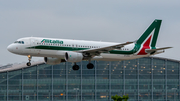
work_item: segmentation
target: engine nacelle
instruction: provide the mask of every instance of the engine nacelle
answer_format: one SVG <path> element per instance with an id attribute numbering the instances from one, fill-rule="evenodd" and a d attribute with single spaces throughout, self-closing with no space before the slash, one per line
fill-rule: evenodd
<path id="1" fill-rule="evenodd" d="M 61 63 L 61 59 L 49 57 L 44 57 L 44 62 L 45 60 L 46 64 L 54 65 L 59 64 Z"/>
<path id="2" fill-rule="evenodd" d="M 68 62 L 81 62 L 83 60 L 83 56 L 82 53 L 72 52 L 66 52 L 65 55 L 65 60 Z"/>

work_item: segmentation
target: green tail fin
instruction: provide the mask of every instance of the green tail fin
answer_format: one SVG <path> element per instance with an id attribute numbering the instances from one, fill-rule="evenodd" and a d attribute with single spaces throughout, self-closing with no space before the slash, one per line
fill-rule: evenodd
<path id="1" fill-rule="evenodd" d="M 152 36 L 152 37 L 150 45 L 151 47 L 155 47 L 156 45 L 157 40 L 160 28 L 162 20 L 156 20 L 158 19 L 154 20 L 154 21 L 148 28 L 141 36 L 137 41 L 136 44 L 142 45 L 141 44 L 145 43 L 146 39 L 147 41 L 150 36 Z"/>

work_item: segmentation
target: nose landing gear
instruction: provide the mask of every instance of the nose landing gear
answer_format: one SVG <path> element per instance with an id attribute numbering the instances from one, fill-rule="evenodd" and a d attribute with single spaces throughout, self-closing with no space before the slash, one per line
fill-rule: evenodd
<path id="1" fill-rule="evenodd" d="M 26 66 L 27 64 L 27 66 L 31 66 L 31 60 L 32 56 L 28 55 L 28 58 L 29 62 L 27 62 Z"/>
<path id="2" fill-rule="evenodd" d="M 29 62 L 28 61 L 26 65 L 28 66 L 31 66 L 31 63 Z"/>

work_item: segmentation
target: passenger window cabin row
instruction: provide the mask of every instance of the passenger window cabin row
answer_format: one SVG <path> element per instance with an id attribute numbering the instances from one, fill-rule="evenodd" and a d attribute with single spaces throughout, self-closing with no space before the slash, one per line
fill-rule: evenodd
<path id="1" fill-rule="evenodd" d="M 83 48 L 100 48 L 100 46 L 91 46 L 79 45 L 75 45 L 65 44 L 61 44 L 47 43 L 37 43 L 37 45 L 43 45 L 56 46 L 61 46 L 70 47 Z"/>

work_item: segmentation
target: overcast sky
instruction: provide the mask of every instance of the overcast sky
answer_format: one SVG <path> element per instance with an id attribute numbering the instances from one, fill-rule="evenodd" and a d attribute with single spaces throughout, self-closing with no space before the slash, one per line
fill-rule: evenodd
<path id="1" fill-rule="evenodd" d="M 19 63 L 28 61 L 28 57 L 13 54 L 7 51 L 7 46 L 12 43 L 19 38 L 32 36 L 43 37 L 73 39 L 102 41 L 119 42 L 124 42 L 137 40 L 139 37 L 155 19 L 162 19 L 162 23 L 157 43 L 158 47 L 170 46 L 174 48 L 165 51 L 167 52 L 155 56 L 173 59 L 180 60 L 180 44 L 179 46 L 180 40 L 179 41 L 180 33 L 180 0 L 115 0 L 52 0 L 0 0 L 0 33 L 1 37 L 0 44 L 0 65 L 4 65 L 10 63 Z M 35 61 L 44 58 L 35 58 L 31 58 Z"/>

